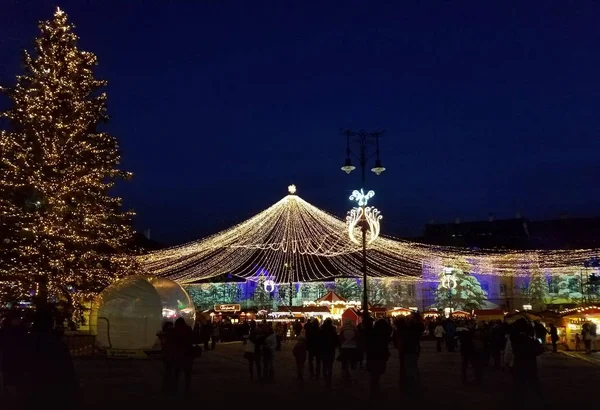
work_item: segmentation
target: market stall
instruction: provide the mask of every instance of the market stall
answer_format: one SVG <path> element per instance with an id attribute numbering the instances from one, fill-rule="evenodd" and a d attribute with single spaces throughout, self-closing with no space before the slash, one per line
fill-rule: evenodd
<path id="1" fill-rule="evenodd" d="M 424 312 L 423 313 L 422 317 L 425 319 L 435 320 L 441 316 L 441 312 L 438 312 L 440 311 L 433 309 L 431 309 Z"/>
<path id="2" fill-rule="evenodd" d="M 472 316 L 470 312 L 460 310 L 456 310 L 451 313 L 451 318 L 453 319 L 464 320 L 468 320 L 472 318 Z"/>
<path id="3" fill-rule="evenodd" d="M 568 350 L 584 350 L 584 344 L 581 336 L 582 328 L 585 323 L 596 324 L 596 328 L 600 327 L 600 306 L 587 306 L 568 310 L 563 312 L 563 324 L 565 331 L 565 344 Z M 592 342 L 592 350 L 597 350 L 597 336 L 594 336 Z M 581 341 L 578 343 L 578 338 Z"/>
<path id="4" fill-rule="evenodd" d="M 407 308 L 399 307 L 395 307 L 394 309 L 388 310 L 387 315 L 393 318 L 395 317 L 402 316 L 408 316 L 413 313 L 413 310 Z"/>
<path id="5" fill-rule="evenodd" d="M 478 322 L 489 322 L 498 320 L 503 321 L 505 316 L 503 309 L 480 309 L 473 311 L 473 315 L 474 319 Z"/>

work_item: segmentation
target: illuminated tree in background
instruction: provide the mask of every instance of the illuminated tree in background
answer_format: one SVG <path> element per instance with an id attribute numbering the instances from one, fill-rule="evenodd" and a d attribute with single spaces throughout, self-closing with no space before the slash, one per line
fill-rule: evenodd
<path id="1" fill-rule="evenodd" d="M 370 305 L 383 305 L 385 302 L 385 286 L 381 278 L 375 278 L 367 277 L 368 300 Z"/>
<path id="2" fill-rule="evenodd" d="M 390 307 L 404 307 L 415 306 L 416 302 L 415 295 L 410 296 L 408 290 L 409 286 L 415 286 L 410 284 L 406 284 L 394 279 L 389 278 L 383 280 L 384 285 L 383 292 L 385 304 Z"/>
<path id="3" fill-rule="evenodd" d="M 335 278 L 335 292 L 340 296 L 348 300 L 360 300 L 361 289 L 358 285 L 356 278 Z"/>
<path id="4" fill-rule="evenodd" d="M 545 309 L 546 305 L 546 300 L 549 295 L 549 286 L 545 275 L 539 267 L 535 267 L 531 269 L 531 275 L 526 292 L 528 300 L 534 311 L 541 311 Z"/>
<path id="5" fill-rule="evenodd" d="M 252 298 L 254 305 L 259 308 L 268 308 L 272 306 L 273 302 L 273 292 L 268 292 L 265 288 L 265 283 L 267 279 L 261 275 L 256 283 L 256 284 Z"/>
<path id="6" fill-rule="evenodd" d="M 0 252 L 0 280 L 22 296 L 36 292 L 41 303 L 50 297 L 63 300 L 74 306 L 78 300 L 95 295 L 115 279 L 132 271 L 135 262 L 122 251 L 133 235 L 130 220 L 133 214 L 121 211 L 121 199 L 109 196 L 108 192 L 119 178 L 128 178 L 130 174 L 119 170 L 120 156 L 116 138 L 97 130 L 99 123 L 106 121 L 106 94 L 99 91 L 107 82 L 94 79 L 92 71 L 97 63 L 95 55 L 77 48 L 77 38 L 64 12 L 57 8 L 53 20 L 40 23 L 41 34 L 35 41 L 35 54 L 24 53 L 25 73 L 17 77 L 16 86 L 3 90 L 11 99 L 12 107 L 2 114 L 11 126 L 0 134 L 0 208 L 2 245 Z"/>
<path id="7" fill-rule="evenodd" d="M 487 298 L 487 294 L 481 287 L 481 285 L 476 277 L 469 274 L 471 267 L 466 261 L 459 259 L 450 267 L 452 270 L 452 275 L 456 281 L 456 287 L 453 289 L 449 289 L 445 286 L 444 281 L 446 274 L 443 269 L 439 274 L 439 283 L 435 292 L 435 299 L 437 307 L 442 308 L 450 307 L 454 310 L 463 309 L 468 311 L 481 308 Z M 449 292 L 453 294 L 449 298 Z"/>

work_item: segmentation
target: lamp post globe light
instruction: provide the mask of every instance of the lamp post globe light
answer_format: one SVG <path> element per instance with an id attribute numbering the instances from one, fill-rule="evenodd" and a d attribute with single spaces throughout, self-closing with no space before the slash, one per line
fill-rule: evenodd
<path id="1" fill-rule="evenodd" d="M 375 166 L 370 170 L 378 176 L 387 169 L 382 166 L 379 156 L 379 139 L 384 132 L 370 132 L 345 130 L 343 133 L 347 138 L 346 158 L 341 170 L 349 174 L 357 168 L 352 163 L 351 155 L 357 158 L 361 173 L 361 189 L 353 191 L 349 199 L 357 202 L 357 206 L 350 211 L 347 218 L 348 226 L 348 233 L 351 241 L 358 244 L 362 243 L 362 277 L 363 285 L 362 310 L 363 320 L 369 319 L 367 285 L 367 245 L 373 242 L 379 234 L 381 214 L 376 208 L 367 206 L 368 200 L 374 196 L 374 191 L 364 191 L 368 160 L 375 156 Z M 362 238 L 360 243 L 355 236 L 354 231 L 356 226 L 361 226 Z M 358 149 L 357 153 L 351 150 L 351 145 L 356 145 Z M 374 145 L 375 151 L 368 151 Z"/>

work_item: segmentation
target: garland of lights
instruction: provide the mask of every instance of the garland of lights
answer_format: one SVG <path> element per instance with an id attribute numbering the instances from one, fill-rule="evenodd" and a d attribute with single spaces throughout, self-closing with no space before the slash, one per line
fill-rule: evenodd
<path id="1" fill-rule="evenodd" d="M 343 276 L 361 277 L 361 246 L 351 239 L 348 219 L 355 220 L 359 215 L 352 216 L 352 211 L 345 222 L 313 206 L 294 194 L 297 187 L 289 186 L 290 194 L 262 212 L 231 228 L 201 240 L 139 256 L 138 261 L 149 274 L 166 276 L 182 283 L 189 283 L 225 274 L 232 274 L 252 280 L 264 275 L 276 283 L 319 281 Z M 369 246 L 368 261 L 369 275 L 375 277 L 395 277 L 402 281 L 430 280 L 421 278 L 424 270 L 439 272 L 445 266 L 453 266 L 459 261 L 469 265 L 477 274 L 508 276 L 527 276 L 531 266 L 538 266 L 549 273 L 573 266 L 583 266 L 584 261 L 598 254 L 597 250 L 519 251 L 479 250 L 431 245 L 379 236 L 379 225 L 368 233 Z M 381 215 L 373 208 L 370 213 L 378 225 Z M 356 191 L 352 196 L 359 198 L 371 195 Z M 293 270 L 285 267 L 294 266 Z"/>

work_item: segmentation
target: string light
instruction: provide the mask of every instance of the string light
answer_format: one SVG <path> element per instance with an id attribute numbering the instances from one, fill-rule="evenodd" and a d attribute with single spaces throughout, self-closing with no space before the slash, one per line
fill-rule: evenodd
<path id="1" fill-rule="evenodd" d="M 182 283 L 189 283 L 225 274 L 232 274 L 251 279 L 264 274 L 277 283 L 320 281 L 342 276 L 361 277 L 360 245 L 350 239 L 347 223 L 315 207 L 296 195 L 289 195 L 257 215 L 231 228 L 201 240 L 139 256 L 138 261 L 147 272 L 169 277 Z M 369 275 L 375 277 L 393 277 L 400 281 L 437 281 L 438 277 L 423 276 L 424 271 L 439 272 L 446 266 L 452 266 L 460 262 L 466 272 L 488 275 L 513 276 L 528 276 L 530 267 L 535 266 L 551 274 L 565 268 L 583 265 L 584 261 L 598 254 L 594 249 L 546 251 L 516 251 L 473 249 L 437 246 L 380 236 L 370 246 L 367 254 Z M 295 266 L 293 270 L 286 268 L 285 263 Z"/>

